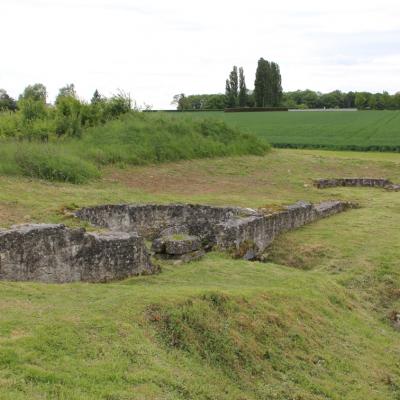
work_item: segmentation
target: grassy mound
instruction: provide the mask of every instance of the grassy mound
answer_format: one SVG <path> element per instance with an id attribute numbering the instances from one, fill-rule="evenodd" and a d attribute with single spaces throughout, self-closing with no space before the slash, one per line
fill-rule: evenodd
<path id="1" fill-rule="evenodd" d="M 251 154 L 256 155 L 263 155 L 269 148 L 265 141 L 252 134 L 247 134 L 236 128 L 229 127 L 225 122 L 213 119 L 195 120 L 188 118 L 177 119 L 167 115 L 157 114 L 135 113 L 109 123 L 101 127 L 94 128 L 88 131 L 81 143 L 83 148 L 88 149 L 88 154 L 90 158 L 101 164 L 119 163 L 135 165 L 190 159 L 218 157 L 222 156 Z"/>
<path id="2" fill-rule="evenodd" d="M 235 128 L 230 127 L 222 121 L 209 119 L 203 120 L 193 120 L 189 118 L 177 119 L 164 115 L 151 115 L 143 113 L 133 113 L 99 127 L 92 128 L 86 131 L 82 138 L 65 140 L 51 143 L 3 142 L 0 149 L 0 173 L 30 176 L 55 181 L 82 183 L 99 176 L 98 167 L 110 164 L 116 164 L 121 167 L 128 165 L 138 165 L 190 159 L 207 158 L 249 154 L 262 156 L 270 147 L 264 140 Z"/>

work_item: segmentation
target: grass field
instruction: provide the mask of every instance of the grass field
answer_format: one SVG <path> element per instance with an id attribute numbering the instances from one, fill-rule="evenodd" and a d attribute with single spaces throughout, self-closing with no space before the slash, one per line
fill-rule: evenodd
<path id="1" fill-rule="evenodd" d="M 200 118 L 211 116 L 224 119 L 228 123 L 258 134 L 276 147 L 319 148 L 354 150 L 400 151 L 400 111 L 369 111 L 347 112 L 271 112 L 229 113 L 217 112 L 185 113 Z"/>
<path id="2" fill-rule="evenodd" d="M 82 185 L 49 182 L 15 176 L 0 176 L 0 226 L 32 221 L 78 224 L 65 211 L 79 206 L 123 202 L 194 202 L 255 207 L 286 204 L 302 199 L 316 201 L 333 198 L 358 201 L 361 207 L 282 235 L 269 250 L 267 263 L 234 260 L 223 254 L 209 253 L 204 260 L 180 266 L 163 265 L 160 275 L 139 277 L 108 284 L 82 284 L 49 285 L 34 283 L 0 283 L 0 399 L 103 399 L 112 400 L 143 399 L 280 399 L 312 400 L 341 399 L 400 399 L 400 334 L 390 326 L 388 315 L 400 306 L 400 194 L 379 189 L 353 188 L 314 189 L 311 184 L 312 178 L 336 176 L 361 176 L 384 177 L 400 182 L 400 160 L 397 154 L 280 149 L 272 151 L 264 157 L 250 156 L 184 161 L 154 166 L 106 167 L 102 178 Z"/>

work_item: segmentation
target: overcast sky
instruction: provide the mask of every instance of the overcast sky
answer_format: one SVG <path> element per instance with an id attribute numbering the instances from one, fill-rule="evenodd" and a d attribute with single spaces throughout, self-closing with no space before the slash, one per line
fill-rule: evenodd
<path id="1" fill-rule="evenodd" d="M 334 89 L 400 92 L 400 0 L 273 1 L 261 0 L 197 0 L 0 0 L 0 88 L 4 88 L 16 98 L 26 85 L 38 82 L 44 83 L 48 88 L 49 100 L 53 101 L 60 87 L 73 82 L 80 96 L 89 100 L 96 87 L 103 95 L 108 95 L 120 88 L 130 93 L 137 102 L 151 104 L 155 108 L 172 108 L 170 103 L 174 94 L 182 92 L 188 94 L 224 92 L 224 81 L 233 65 L 243 66 L 248 88 L 253 88 L 257 60 L 261 57 L 278 62 L 281 68 L 284 90 L 311 89 L 326 92 Z"/>

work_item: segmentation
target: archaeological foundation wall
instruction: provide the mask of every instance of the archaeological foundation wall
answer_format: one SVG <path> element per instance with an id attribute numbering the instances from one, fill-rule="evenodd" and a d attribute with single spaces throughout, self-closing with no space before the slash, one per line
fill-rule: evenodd
<path id="1" fill-rule="evenodd" d="M 159 205 L 107 205 L 84 208 L 76 212 L 76 217 L 89 222 L 95 226 L 108 229 L 106 233 L 89 233 L 82 228 L 76 229 L 68 228 L 60 224 L 32 224 L 15 226 L 7 230 L 0 230 L 0 280 L 19 281 L 39 281 L 51 283 L 60 283 L 80 281 L 93 282 L 104 282 L 121 279 L 140 274 L 150 274 L 156 271 L 150 260 L 152 253 L 159 258 L 186 261 L 200 259 L 206 250 L 217 249 L 230 252 L 246 259 L 257 259 L 277 235 L 317 220 L 343 211 L 355 206 L 351 203 L 339 201 L 328 201 L 318 204 L 299 202 L 275 212 L 235 207 L 219 207 L 185 204 Z M 154 241 L 150 250 L 146 246 L 146 240 Z"/>
<path id="2" fill-rule="evenodd" d="M 134 275 L 154 272 L 142 237 L 134 233 L 109 232 L 105 234 L 86 233 L 84 229 L 70 229 L 60 224 L 30 224 L 16 226 L 8 230 L 0 230 L 0 280 L 19 281 L 39 281 L 51 283 L 60 283 L 80 281 L 95 282 L 104 282 L 117 279 L 122 279 Z"/>
<path id="3" fill-rule="evenodd" d="M 334 201 L 329 201 L 315 205 L 305 202 L 299 202 L 291 206 L 284 207 L 280 212 L 267 213 L 252 209 L 235 207 L 216 207 L 200 205 L 175 204 L 169 205 L 109 205 L 83 209 L 77 212 L 78 217 L 99 226 L 120 231 L 130 231 L 135 230 L 140 234 L 151 240 L 164 236 L 165 232 L 182 233 L 199 237 L 202 242 L 204 248 L 209 249 L 215 247 L 222 250 L 232 251 L 239 250 L 244 244 L 252 250 L 246 257 L 250 259 L 255 258 L 265 250 L 278 234 L 345 210 L 354 206 L 350 202 Z"/>
<path id="4" fill-rule="evenodd" d="M 314 186 L 320 189 L 335 187 L 377 187 L 386 189 L 396 191 L 400 190 L 400 184 L 396 184 L 387 179 L 381 178 L 331 178 L 327 179 L 320 179 L 314 180 Z"/>

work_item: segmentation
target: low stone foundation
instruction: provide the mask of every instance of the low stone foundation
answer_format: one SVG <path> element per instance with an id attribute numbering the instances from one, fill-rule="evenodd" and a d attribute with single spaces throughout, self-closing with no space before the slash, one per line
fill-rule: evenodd
<path id="1" fill-rule="evenodd" d="M 382 178 L 332 178 L 330 179 L 318 179 L 313 182 L 314 186 L 320 189 L 326 188 L 337 187 L 378 187 L 390 190 L 396 191 L 400 190 L 400 184 L 393 184 L 390 180 Z"/>
<path id="2" fill-rule="evenodd" d="M 219 228 L 216 226 L 225 221 L 244 215 L 249 215 L 257 212 L 253 210 L 236 207 L 216 207 L 203 205 L 181 204 L 160 205 L 156 204 L 132 205 L 122 204 L 124 205 L 104 205 L 82 209 L 76 212 L 76 216 L 81 219 L 87 221 L 96 226 L 112 230 L 127 232 L 135 232 L 149 240 L 152 240 L 165 235 L 170 235 L 176 233 L 183 233 L 199 237 L 204 247 L 211 248 L 215 243 L 216 232 Z"/>
<path id="3" fill-rule="evenodd" d="M 32 224 L 15 226 L 8 230 L 0 230 L 0 280 L 19 281 L 39 281 L 51 283 L 61 283 L 78 281 L 101 282 L 126 278 L 130 276 L 145 273 L 152 273 L 154 269 L 151 264 L 143 239 L 135 233 L 111 232 L 104 234 L 87 233 L 84 229 L 71 229 L 59 224 Z"/>
<path id="4" fill-rule="evenodd" d="M 236 219 L 232 219 L 221 225 L 216 240 L 218 247 L 235 253 L 242 256 L 247 259 L 257 258 L 272 242 L 276 236 L 282 233 L 299 227 L 317 220 L 323 218 L 339 213 L 348 209 L 356 207 L 354 203 L 339 201 L 327 201 L 316 205 L 306 202 L 299 202 L 293 205 L 285 207 L 282 211 L 275 212 L 270 214 L 257 213 L 250 216 Z"/>
<path id="5" fill-rule="evenodd" d="M 15 226 L 8 230 L 0 230 L 0 280 L 21 281 L 39 281 L 53 283 L 59 283 L 79 281 L 100 282 L 126 278 L 133 275 L 156 272 L 150 261 L 150 252 L 145 245 L 145 239 L 153 241 L 152 251 L 161 258 L 184 262 L 201 258 L 205 251 L 214 248 L 230 252 L 246 259 L 257 259 L 276 236 L 281 233 L 351 208 L 355 204 L 339 201 L 329 201 L 314 205 L 306 202 L 300 202 L 276 212 L 270 213 L 247 208 L 231 207 L 218 207 L 184 204 L 160 205 L 107 205 L 81 209 L 75 215 L 97 226 L 110 229 L 108 233 L 100 234 L 88 233 L 83 229 L 71 229 L 59 224 L 35 224 Z"/>
<path id="6" fill-rule="evenodd" d="M 88 221 L 95 225 L 106 228 L 129 232 L 136 231 L 148 239 L 162 238 L 165 234 L 182 233 L 200 238 L 203 248 L 207 249 L 216 248 L 228 251 L 241 251 L 244 245 L 250 249 L 243 256 L 248 259 L 253 259 L 262 253 L 278 234 L 345 210 L 355 206 L 351 203 L 339 201 L 329 201 L 315 205 L 305 202 L 299 202 L 294 205 L 285 207 L 280 211 L 268 214 L 253 209 L 234 207 L 216 207 L 200 205 L 177 204 L 167 205 L 108 205 L 82 209 L 76 213 L 77 217 Z"/>

